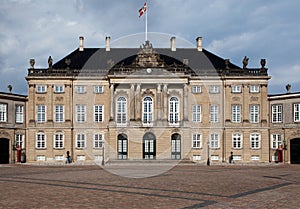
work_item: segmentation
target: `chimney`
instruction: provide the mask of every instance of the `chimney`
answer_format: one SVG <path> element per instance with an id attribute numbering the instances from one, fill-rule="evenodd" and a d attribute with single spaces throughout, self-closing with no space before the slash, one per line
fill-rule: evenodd
<path id="1" fill-rule="evenodd" d="M 198 51 L 202 51 L 202 37 L 197 37 L 196 41 L 197 43 L 197 49 Z"/>
<path id="2" fill-rule="evenodd" d="M 171 37 L 170 41 L 171 45 L 171 51 L 176 51 L 176 38 L 175 37 Z"/>
<path id="3" fill-rule="evenodd" d="M 84 51 L 84 38 L 85 37 L 81 36 L 79 38 L 79 51 Z"/>
<path id="4" fill-rule="evenodd" d="M 106 51 L 110 51 L 110 38 L 108 35 L 106 38 Z"/>

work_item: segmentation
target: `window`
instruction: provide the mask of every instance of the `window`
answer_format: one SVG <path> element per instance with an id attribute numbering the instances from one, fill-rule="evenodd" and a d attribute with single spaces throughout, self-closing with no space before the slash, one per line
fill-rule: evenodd
<path id="1" fill-rule="evenodd" d="M 57 149 L 63 149 L 64 147 L 64 134 L 62 133 L 55 133 L 54 138 L 54 148 Z"/>
<path id="2" fill-rule="evenodd" d="M 86 118 L 86 106 L 84 105 L 76 105 L 76 121 L 79 122 L 85 122 Z"/>
<path id="3" fill-rule="evenodd" d="M 7 122 L 7 104 L 0 104 L 0 122 Z"/>
<path id="4" fill-rule="evenodd" d="M 46 93 L 46 85 L 37 85 L 36 88 L 36 93 Z"/>
<path id="5" fill-rule="evenodd" d="M 193 134 L 192 137 L 192 148 L 201 148 L 202 146 L 202 135 L 200 134 Z"/>
<path id="6" fill-rule="evenodd" d="M 259 105 L 250 105 L 250 122 L 253 123 L 258 123 L 259 121 Z"/>
<path id="7" fill-rule="evenodd" d="M 146 124 L 152 124 L 153 120 L 153 101 L 151 97 L 148 96 L 143 99 L 143 123 Z"/>
<path id="8" fill-rule="evenodd" d="M 242 147 L 242 135 L 239 133 L 234 133 L 232 136 L 232 147 L 235 149 L 241 149 Z"/>
<path id="9" fill-rule="evenodd" d="M 232 122 L 236 123 L 240 123 L 241 121 L 241 105 L 232 105 Z"/>
<path id="10" fill-rule="evenodd" d="M 22 105 L 16 105 L 16 123 L 23 123 L 24 121 L 24 106 Z"/>
<path id="11" fill-rule="evenodd" d="M 250 93 L 259 93 L 260 87 L 259 89 L 259 85 L 250 85 Z"/>
<path id="12" fill-rule="evenodd" d="M 192 93 L 201 93 L 201 86 L 193 86 L 192 89 Z"/>
<path id="13" fill-rule="evenodd" d="M 260 156 L 258 155 L 252 155 L 251 158 L 252 161 L 259 161 L 260 160 Z"/>
<path id="14" fill-rule="evenodd" d="M 64 106 L 62 105 L 55 105 L 55 110 L 53 111 L 55 111 L 54 115 L 55 119 L 55 122 L 64 122 Z"/>
<path id="15" fill-rule="evenodd" d="M 15 137 L 15 145 L 16 147 L 20 146 L 21 149 L 24 149 L 25 148 L 25 144 L 24 135 L 22 134 L 16 134 Z"/>
<path id="16" fill-rule="evenodd" d="M 46 147 L 46 135 L 43 133 L 37 133 L 36 138 L 36 148 L 39 149 L 45 149 Z"/>
<path id="17" fill-rule="evenodd" d="M 55 161 L 63 161 L 64 160 L 64 156 L 62 155 L 56 155 L 55 157 Z"/>
<path id="18" fill-rule="evenodd" d="M 298 103 L 299 104 L 294 104 L 294 122 L 300 122 L 300 104 Z"/>
<path id="19" fill-rule="evenodd" d="M 98 133 L 94 135 L 94 148 L 103 148 L 104 141 L 103 140 L 103 135 Z"/>
<path id="20" fill-rule="evenodd" d="M 260 141 L 260 134 L 256 133 L 251 133 L 250 136 L 250 143 L 251 149 L 260 149 L 261 144 Z"/>
<path id="21" fill-rule="evenodd" d="M 178 124 L 179 122 L 179 101 L 177 97 L 171 97 L 169 103 L 169 120 L 170 124 L 175 125 L 173 124 Z"/>
<path id="22" fill-rule="evenodd" d="M 127 117 L 127 102 L 125 97 L 119 97 L 117 100 L 117 105 L 116 109 L 118 110 L 116 110 L 117 116 L 117 124 L 120 125 L 126 125 Z"/>
<path id="23" fill-rule="evenodd" d="M 44 105 L 37 105 L 37 121 L 38 123 L 42 123 L 46 122 L 46 106 Z"/>
<path id="24" fill-rule="evenodd" d="M 99 94 L 99 93 L 103 93 L 103 86 L 94 86 L 94 93 Z"/>
<path id="25" fill-rule="evenodd" d="M 282 144 L 282 138 L 280 134 L 272 134 L 271 137 L 271 148 L 274 149 L 278 149 L 280 144 L 281 146 Z"/>
<path id="26" fill-rule="evenodd" d="M 220 93 L 220 87 L 217 85 L 212 85 L 210 86 L 209 87 L 209 93 L 214 94 Z"/>
<path id="27" fill-rule="evenodd" d="M 85 134 L 77 134 L 76 141 L 76 148 L 85 148 L 86 145 Z"/>
<path id="28" fill-rule="evenodd" d="M 55 85 L 54 88 L 54 92 L 57 93 L 63 93 L 64 91 L 64 86 L 62 85 Z"/>
<path id="29" fill-rule="evenodd" d="M 94 122 L 103 122 L 103 113 L 104 113 L 103 109 L 104 109 L 103 105 L 95 105 L 94 108 Z"/>
<path id="30" fill-rule="evenodd" d="M 242 92 L 242 88 L 241 85 L 233 85 L 232 88 L 232 93 L 241 93 Z"/>
<path id="31" fill-rule="evenodd" d="M 217 105 L 210 105 L 210 121 L 211 123 L 215 123 L 219 122 L 219 106 Z"/>
<path id="32" fill-rule="evenodd" d="M 276 105 L 272 105 L 272 123 L 281 123 L 282 121 L 282 105 L 278 105 L 278 104 Z"/>
<path id="33" fill-rule="evenodd" d="M 221 148 L 220 147 L 219 138 L 219 134 L 217 134 L 213 133 L 215 134 L 210 134 L 210 148 L 215 149 Z"/>
<path id="34" fill-rule="evenodd" d="M 192 121 L 195 122 L 201 122 L 201 105 L 193 105 L 192 108 Z"/>
<path id="35" fill-rule="evenodd" d="M 86 93 L 86 86 L 78 85 L 80 86 L 76 86 L 76 93 L 77 93 L 81 94 Z"/>
<path id="36" fill-rule="evenodd" d="M 85 155 L 77 155 L 77 161 L 85 161 L 86 159 Z"/>
<path id="37" fill-rule="evenodd" d="M 43 155 L 37 155 L 36 160 L 39 161 L 45 161 L 46 159 L 47 158 Z"/>

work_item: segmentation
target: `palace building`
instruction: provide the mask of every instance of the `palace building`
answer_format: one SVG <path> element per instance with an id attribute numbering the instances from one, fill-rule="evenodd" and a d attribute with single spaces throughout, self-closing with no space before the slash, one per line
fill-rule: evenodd
<path id="1" fill-rule="evenodd" d="M 26 152 L 28 162 L 49 162 L 64 161 L 67 150 L 75 161 L 100 161 L 105 162 L 139 160 L 184 160 L 198 162 L 227 162 L 232 151 L 235 162 L 271 162 L 270 147 L 268 89 L 268 71 L 265 67 L 266 61 L 262 59 L 259 68 L 248 68 L 248 57 L 244 58 L 242 68 L 208 51 L 202 47 L 202 37 L 196 38 L 195 48 L 176 48 L 176 37 L 170 38 L 170 48 L 160 48 L 147 41 L 138 48 L 111 48 L 110 37 L 106 37 L 106 46 L 102 48 L 84 48 L 84 38 L 80 37 L 79 48 L 55 63 L 49 58 L 47 68 L 35 68 L 33 58 L 26 79 L 28 83 L 28 99 L 26 124 L 27 129 Z"/>

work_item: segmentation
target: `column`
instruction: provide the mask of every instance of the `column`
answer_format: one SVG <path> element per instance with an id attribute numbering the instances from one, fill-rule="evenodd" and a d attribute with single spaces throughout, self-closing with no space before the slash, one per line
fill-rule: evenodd
<path id="1" fill-rule="evenodd" d="M 163 104 L 164 102 L 163 107 L 163 120 L 167 120 L 168 116 L 167 118 L 168 110 L 167 112 L 168 102 L 168 97 L 167 93 L 168 89 L 167 88 L 167 84 L 164 84 L 163 89 Z"/>
<path id="2" fill-rule="evenodd" d="M 183 91 L 184 95 L 184 105 L 183 103 L 184 111 L 184 116 L 183 114 L 184 121 L 188 121 L 188 88 L 187 84 L 184 84 L 184 93 Z"/>
<path id="3" fill-rule="evenodd" d="M 136 116 L 136 120 L 139 121 L 141 120 L 141 106 L 140 104 L 141 100 L 140 102 L 141 98 L 140 94 L 141 88 L 141 84 L 137 84 L 136 91 L 136 99 L 135 97 L 136 101 L 135 99 L 136 103 L 136 107 L 135 105 L 136 113 L 135 111 L 136 115 L 134 116 Z"/>
<path id="4" fill-rule="evenodd" d="M 130 121 L 136 120 L 135 119 L 135 103 L 134 88 L 135 90 L 134 84 L 131 84 L 130 93 L 129 97 L 131 98 L 129 98 L 130 102 L 129 101 L 130 108 Z"/>
<path id="5" fill-rule="evenodd" d="M 114 109 L 115 111 L 114 105 L 115 107 L 114 102 L 114 84 L 111 84 L 110 87 L 110 95 L 111 105 L 110 110 L 111 108 L 110 113 L 110 120 L 113 121 L 114 119 Z"/>
<path id="6" fill-rule="evenodd" d="M 157 87 L 157 109 L 156 107 L 157 111 L 157 115 L 156 113 L 157 117 L 156 120 L 161 120 L 162 105 L 161 104 L 161 84 L 158 84 Z"/>

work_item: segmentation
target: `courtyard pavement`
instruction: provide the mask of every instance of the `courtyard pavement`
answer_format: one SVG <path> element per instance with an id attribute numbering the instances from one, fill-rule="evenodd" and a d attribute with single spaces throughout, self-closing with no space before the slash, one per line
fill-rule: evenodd
<path id="1" fill-rule="evenodd" d="M 300 208 L 300 165 L 272 165 L 256 166 L 222 165 L 207 166 L 201 165 L 178 165 L 157 175 L 151 175 L 147 177 L 131 175 L 136 172 L 145 171 L 145 167 L 138 165 L 109 165 L 102 167 L 95 165 L 78 165 L 42 166 L 20 164 L 18 165 L 0 165 L 0 208 L 131 208 L 202 208 Z M 162 165 L 147 165 L 148 172 L 159 169 Z"/>

